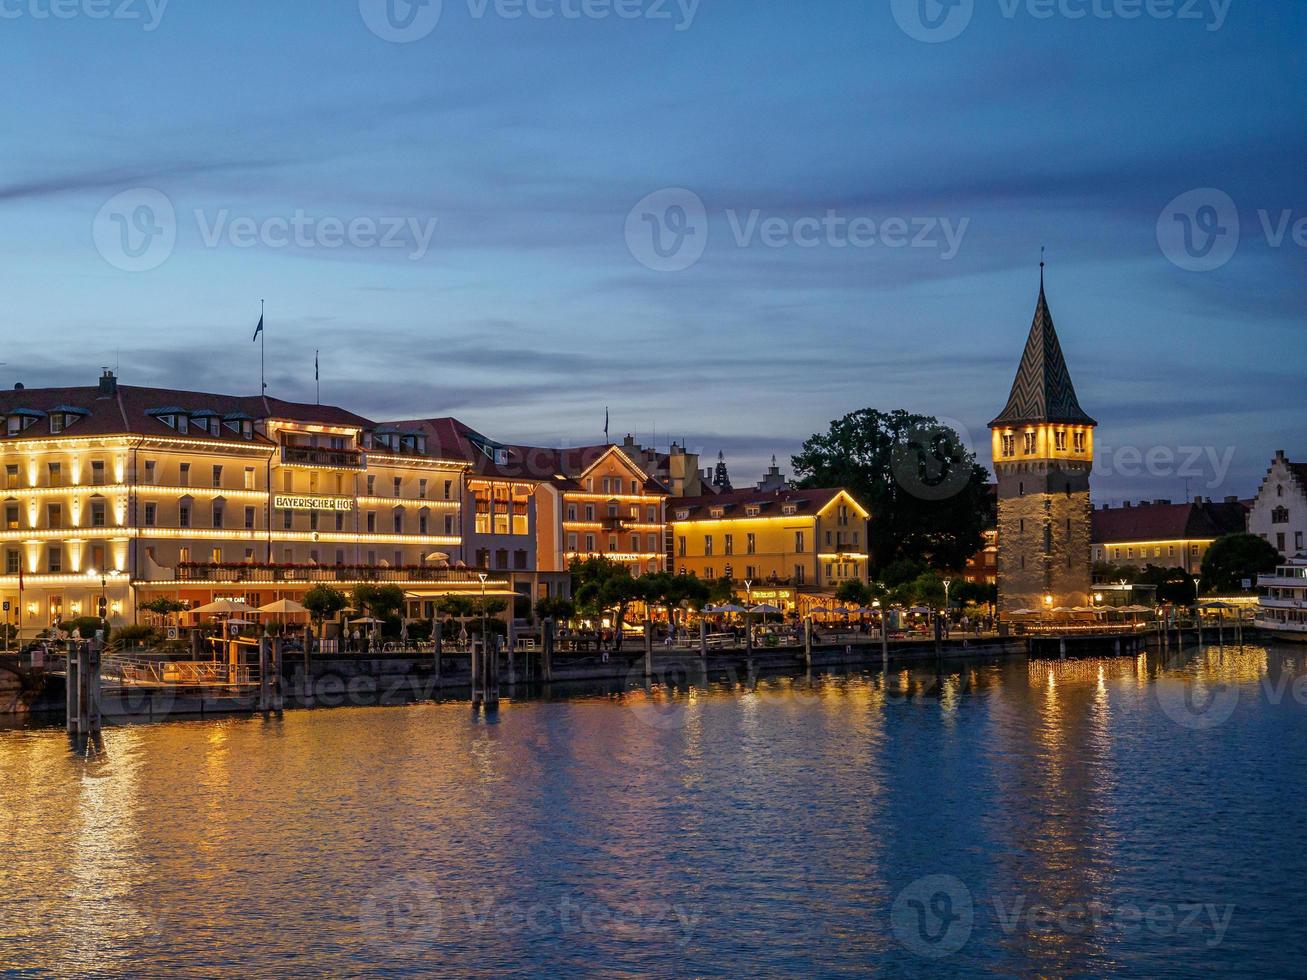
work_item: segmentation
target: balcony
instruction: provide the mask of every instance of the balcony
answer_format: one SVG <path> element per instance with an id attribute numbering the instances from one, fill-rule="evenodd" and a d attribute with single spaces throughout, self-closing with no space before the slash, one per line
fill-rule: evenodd
<path id="1" fill-rule="evenodd" d="M 175 577 L 178 582 L 197 583 L 299 584 L 332 583 L 406 583 L 480 584 L 478 569 L 444 568 L 428 566 L 324 565 L 295 565 L 283 564 L 263 565 L 244 563 L 183 563 L 176 566 Z"/>
<path id="2" fill-rule="evenodd" d="M 305 466 L 360 470 L 366 469 L 366 457 L 363 452 L 356 450 L 345 450 L 292 446 L 282 446 L 281 463 L 287 466 Z"/>
<path id="3" fill-rule="evenodd" d="M 625 530 L 631 522 L 631 519 L 618 516 L 605 516 L 601 522 L 601 526 L 604 531 L 615 532 Z"/>

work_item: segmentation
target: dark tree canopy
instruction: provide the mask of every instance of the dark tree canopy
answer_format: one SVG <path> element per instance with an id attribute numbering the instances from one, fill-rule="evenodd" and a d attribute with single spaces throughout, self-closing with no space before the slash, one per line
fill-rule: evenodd
<path id="1" fill-rule="evenodd" d="M 1203 590 L 1206 594 L 1243 592 L 1243 580 L 1251 580 L 1255 587 L 1257 575 L 1274 571 L 1281 559 L 1279 554 L 1271 544 L 1259 536 L 1252 534 L 1234 534 L 1219 538 L 1212 544 L 1204 555 L 1201 567 L 1201 577 Z"/>
<path id="2" fill-rule="evenodd" d="M 866 408 L 833 422 L 827 433 L 811 436 L 791 462 L 804 487 L 845 487 L 871 512 L 869 547 L 873 575 L 899 560 L 918 561 L 939 569 L 960 569 L 981 547 L 983 529 L 993 516 L 988 474 L 953 429 L 933 418 L 899 410 L 888 413 Z"/>

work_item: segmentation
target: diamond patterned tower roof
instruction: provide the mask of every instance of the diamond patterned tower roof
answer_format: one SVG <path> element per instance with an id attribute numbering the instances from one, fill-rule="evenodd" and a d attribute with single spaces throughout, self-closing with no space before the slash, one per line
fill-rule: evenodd
<path id="1" fill-rule="evenodd" d="M 1040 290 L 1034 319 L 1016 377 L 1006 406 L 997 418 L 990 423 L 991 427 L 1036 423 L 1054 423 L 1096 426 L 1097 422 L 1085 413 L 1078 401 L 1048 306 L 1041 272 Z"/>

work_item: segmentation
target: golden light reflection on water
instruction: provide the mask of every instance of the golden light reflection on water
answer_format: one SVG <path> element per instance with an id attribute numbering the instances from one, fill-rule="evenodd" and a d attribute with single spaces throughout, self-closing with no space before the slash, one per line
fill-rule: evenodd
<path id="1" fill-rule="evenodd" d="M 725 967 L 761 973 L 779 961 L 800 974 L 853 973 L 901 953 L 884 919 L 904 879 L 942 870 L 962 876 L 982 909 L 995 898 L 1060 905 L 1110 896 L 1138 871 L 1137 813 L 1167 787 L 1167 769 L 1149 764 L 1162 753 L 1192 753 L 1182 733 L 1156 709 L 1151 688 L 1158 677 L 1183 676 L 1251 686 L 1300 668 L 1297 654 L 1231 647 L 1176 657 L 1024 662 L 836 676 L 822 675 L 666 685 L 564 701 L 511 701 L 489 722 L 460 704 L 289 713 L 283 718 L 193 722 L 110 730 L 100 760 L 77 759 L 58 731 L 0 731 L 0 834 L 7 838 L 6 892 L 0 895 L 0 971 L 39 965 L 56 974 L 215 973 L 240 934 L 263 975 L 294 967 L 326 975 L 380 972 L 398 952 L 368 933 L 360 902 L 406 873 L 426 876 L 441 897 L 448 928 L 428 961 L 451 975 L 477 970 L 488 953 L 501 970 L 526 972 L 709 973 Z M 465 907 L 565 900 L 596 907 L 682 902 L 705 917 L 692 942 L 672 951 L 625 926 L 595 936 L 474 931 L 463 916 Z M 1024 930 L 985 938 L 1005 973 L 1054 976 L 1095 957 L 1105 969 L 1113 953 L 1105 936 Z"/>

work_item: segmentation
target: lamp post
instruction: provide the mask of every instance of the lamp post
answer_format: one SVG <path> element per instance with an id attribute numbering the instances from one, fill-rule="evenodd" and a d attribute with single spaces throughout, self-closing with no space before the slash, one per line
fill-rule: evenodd
<path id="1" fill-rule="evenodd" d="M 482 630 L 481 639 L 482 643 L 483 653 L 487 650 L 487 620 L 486 597 L 486 589 L 487 573 L 483 572 L 478 572 L 481 589 L 481 608 Z"/>

